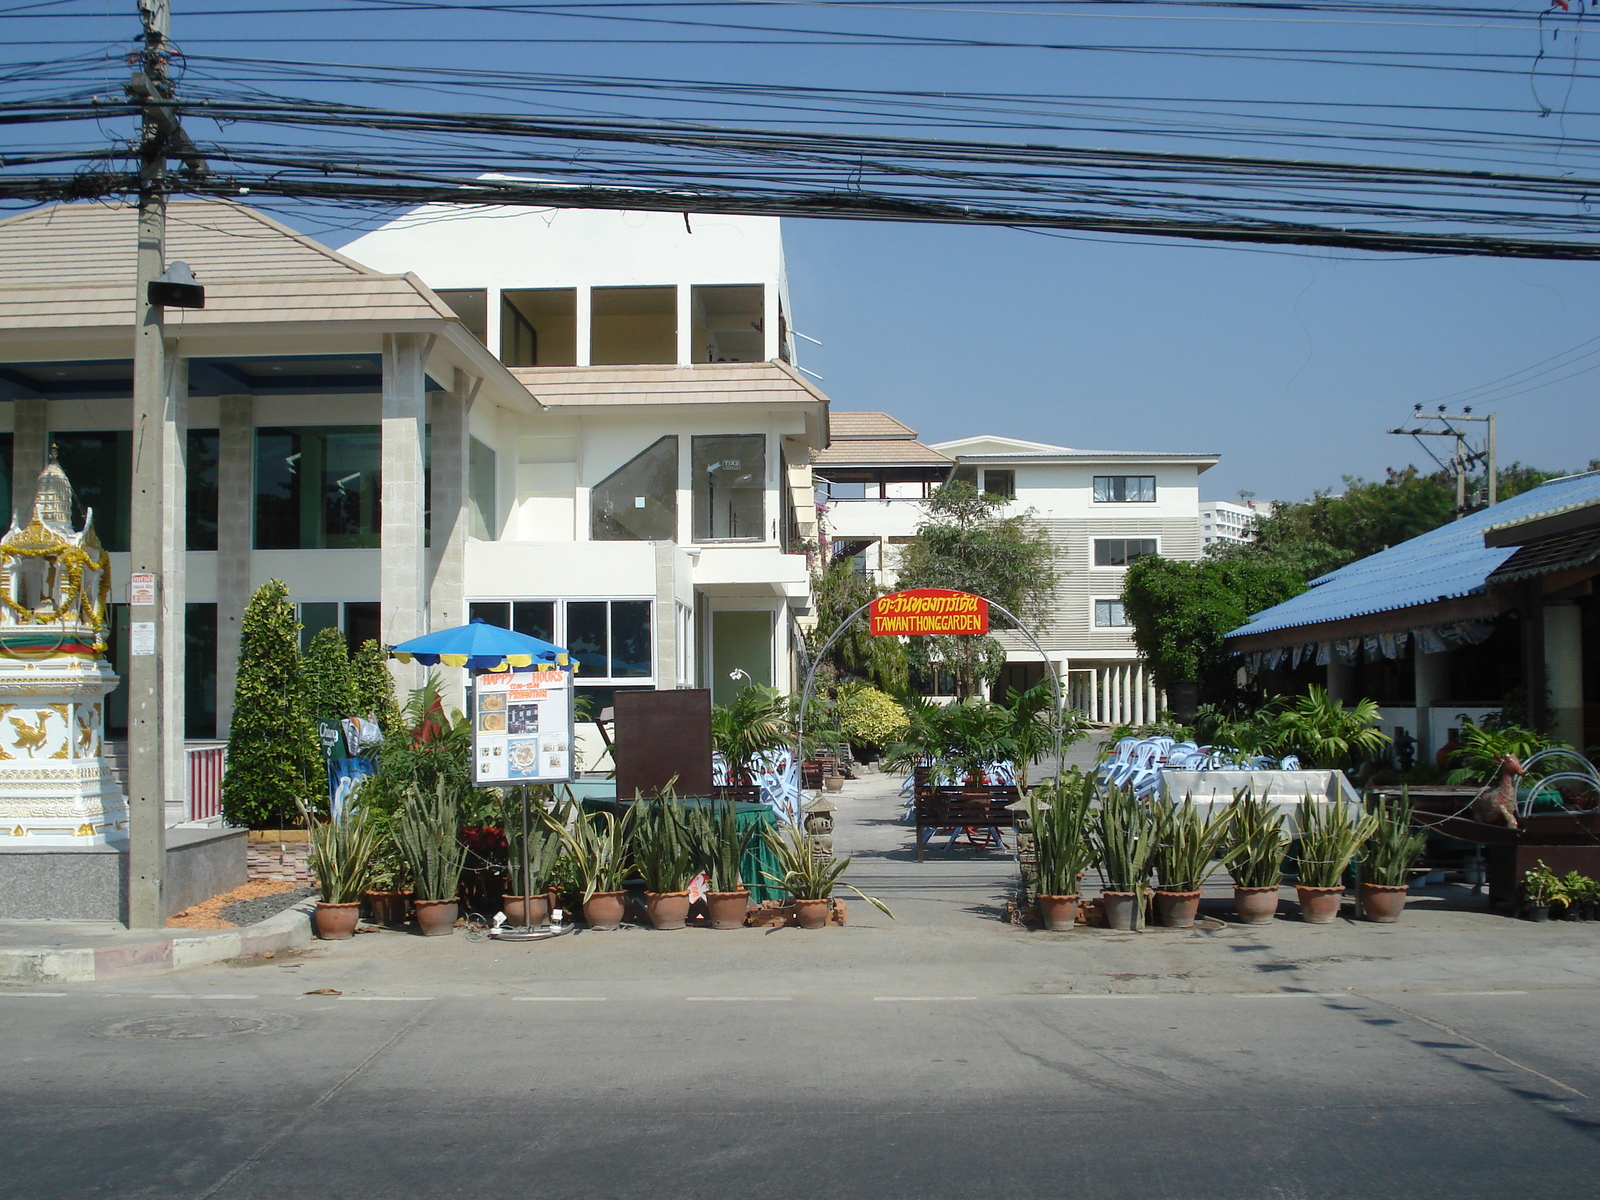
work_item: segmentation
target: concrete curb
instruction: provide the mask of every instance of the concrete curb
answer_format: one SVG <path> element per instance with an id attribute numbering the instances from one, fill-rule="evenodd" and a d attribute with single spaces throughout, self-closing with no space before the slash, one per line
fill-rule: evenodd
<path id="1" fill-rule="evenodd" d="M 0 982 L 43 983 L 76 983 L 97 982 L 135 974 L 155 974 L 209 964 L 233 958 L 256 957 L 268 953 L 304 948 L 312 940 L 311 919 L 314 903 L 307 900 L 283 912 L 244 928 L 197 935 L 167 934 L 146 940 L 101 947 L 0 949 Z"/>

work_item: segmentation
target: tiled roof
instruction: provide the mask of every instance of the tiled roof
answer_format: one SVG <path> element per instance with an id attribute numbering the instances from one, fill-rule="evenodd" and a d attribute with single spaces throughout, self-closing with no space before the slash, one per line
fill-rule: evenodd
<path id="1" fill-rule="evenodd" d="M 898 440 L 916 440 L 916 432 L 903 423 L 884 412 L 835 412 L 830 415 L 830 431 L 833 442 L 862 440 L 869 441 Z"/>
<path id="2" fill-rule="evenodd" d="M 837 433 L 838 414 L 833 415 L 834 436 L 830 446 L 813 459 L 813 467 L 861 466 L 866 467 L 923 466 L 946 467 L 953 465 L 952 459 L 914 440 L 899 439 L 887 440 L 841 440 Z"/>
<path id="3" fill-rule="evenodd" d="M 1484 532 L 1492 527 L 1535 517 L 1600 498 L 1600 471 L 1550 481 L 1529 491 L 1356 562 L 1315 580 L 1308 592 L 1253 615 L 1249 622 L 1226 635 L 1231 638 L 1299 628 L 1484 593 L 1487 579 L 1515 553 L 1512 547 L 1488 548 L 1483 545 Z"/>
<path id="4" fill-rule="evenodd" d="M 1539 539 L 1517 548 L 1513 554 L 1490 575 L 1488 581 L 1492 584 L 1505 584 L 1555 572 L 1589 566 L 1600 560 L 1600 526 Z"/>
<path id="5" fill-rule="evenodd" d="M 785 403 L 826 404 L 828 399 L 782 362 L 697 364 L 692 367 L 665 366 L 511 367 L 510 371 L 540 403 L 550 408 L 673 404 Z"/>

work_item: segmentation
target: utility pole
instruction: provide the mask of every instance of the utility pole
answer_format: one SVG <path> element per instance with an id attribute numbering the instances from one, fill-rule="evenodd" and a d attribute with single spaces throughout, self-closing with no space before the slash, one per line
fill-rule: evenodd
<path id="1" fill-rule="evenodd" d="M 1485 469 L 1487 505 L 1493 506 L 1497 500 L 1496 414 L 1474 415 L 1469 405 L 1459 414 L 1449 414 L 1443 404 L 1439 406 L 1437 414 L 1423 416 L 1421 404 L 1412 407 L 1416 421 L 1438 421 L 1442 427 L 1395 428 L 1385 431 L 1390 434 L 1411 436 L 1419 440 L 1426 436 L 1452 438 L 1455 450 L 1448 462 L 1442 464 L 1454 477 L 1456 492 L 1454 518 L 1459 519 L 1472 511 L 1466 492 L 1467 476 L 1474 465 L 1483 465 Z M 1486 426 L 1484 447 L 1480 450 L 1471 449 L 1465 432 L 1458 427 L 1458 423 L 1482 423 Z"/>
<path id="2" fill-rule="evenodd" d="M 181 157 L 190 174 L 203 174 L 205 164 L 179 124 L 168 74 L 169 0 L 137 0 L 143 28 L 142 46 L 126 92 L 141 105 L 140 168 L 137 233 L 133 407 L 133 473 L 130 515 L 130 615 L 128 773 L 129 822 L 128 923 L 130 928 L 164 928 L 165 806 L 169 784 L 165 748 L 170 731 L 165 728 L 159 649 L 167 620 L 184 616 L 168 612 L 163 566 L 171 534 L 163 500 L 174 470 L 166 431 L 171 406 L 184 402 L 169 382 L 163 304 L 200 308 L 204 295 L 183 269 L 177 281 L 168 276 L 165 260 L 165 224 L 169 157 Z"/>

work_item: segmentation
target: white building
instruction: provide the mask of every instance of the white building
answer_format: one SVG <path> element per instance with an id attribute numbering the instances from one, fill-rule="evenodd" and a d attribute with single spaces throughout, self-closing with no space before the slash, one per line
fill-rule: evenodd
<path id="1" fill-rule="evenodd" d="M 871 451 L 856 454 L 839 441 L 814 464 L 817 475 L 848 485 L 859 472 L 868 496 L 833 497 L 826 505 L 825 524 L 836 549 L 861 555 L 865 566 L 892 584 L 894 543 L 907 539 L 921 519 L 921 485 L 908 477 L 896 483 L 888 472 L 920 466 L 928 481 L 965 477 L 988 492 L 1007 498 L 1010 512 L 1031 511 L 1059 548 L 1059 579 L 1051 621 L 1034 633 L 1045 649 L 1043 656 L 1018 635 L 1002 633 L 1009 660 L 996 688 L 1031 686 L 1048 668 L 1062 677 L 1070 704 L 1107 723 L 1153 720 L 1161 701 L 1134 647 L 1121 600 L 1121 581 L 1127 565 L 1145 553 L 1189 560 L 1200 558 L 1198 476 L 1219 461 L 1215 454 L 1100 452 L 987 435 L 923 446 L 892 432 L 885 414 L 834 414 L 835 430 L 879 430 Z M 885 472 L 877 485 L 864 477 L 875 469 Z M 917 459 L 924 452 L 943 459 Z"/>
<path id="2" fill-rule="evenodd" d="M 811 603 L 803 539 L 815 536 L 809 457 L 827 443 L 827 400 L 791 366 L 782 248 L 777 219 L 627 212 L 421 209 L 333 251 L 238 203 L 179 200 L 170 206 L 168 261 L 187 261 L 208 292 L 205 310 L 167 310 L 172 396 L 164 437 L 178 448 L 166 513 L 177 539 L 162 585 L 172 632 L 161 649 L 170 724 L 198 739 L 226 734 L 241 613 L 253 589 L 272 577 L 288 582 L 307 632 L 335 625 L 355 643 L 374 636 L 389 644 L 481 614 L 570 646 L 581 664 L 579 682 L 602 707 L 617 688 L 709 686 L 723 699 L 733 670 L 787 689 L 795 666 L 794 616 Z M 123 600 L 130 500 L 134 213 L 127 206 L 48 206 L 0 222 L 0 429 L 0 455 L 14 507 L 25 513 L 51 441 L 107 544 Z M 115 696 L 108 712 L 111 734 L 127 715 Z M 113 642 L 121 674 L 128 640 Z"/>
<path id="3" fill-rule="evenodd" d="M 1214 544 L 1243 545 L 1254 541 L 1257 522 L 1271 514 L 1275 502 L 1247 500 L 1243 504 L 1224 501 L 1202 501 L 1199 510 L 1200 529 L 1203 547 Z"/>

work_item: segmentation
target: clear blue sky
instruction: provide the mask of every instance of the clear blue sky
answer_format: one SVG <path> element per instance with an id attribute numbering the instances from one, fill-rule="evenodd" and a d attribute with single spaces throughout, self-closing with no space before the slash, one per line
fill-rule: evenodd
<path id="1" fill-rule="evenodd" d="M 188 84 L 412 107 L 550 112 L 627 112 L 741 125 L 752 120 L 919 135 L 1561 172 L 1599 176 L 1600 84 L 1572 17 L 1507 25 L 1484 17 L 1262 12 L 1143 5 L 1112 9 L 1065 5 L 874 5 L 647 6 L 513 13 L 374 10 L 362 0 L 176 0 L 174 33 L 189 55 Z M 839 408 L 885 408 L 932 440 L 985 431 L 1086 448 L 1220 451 L 1224 461 L 1204 478 L 1207 495 L 1291 498 L 1425 457 L 1411 442 L 1382 433 L 1407 419 L 1411 406 L 1514 374 L 1588 341 L 1600 303 L 1600 265 L 1478 259 L 1412 259 L 1311 250 L 1283 253 L 937 226 L 789 221 L 786 240 L 797 329 L 824 341 L 801 352 Z M 864 88 L 1070 94 L 1094 98 L 1067 127 L 1033 130 L 956 128 L 952 113 L 919 128 L 874 116 L 832 117 L 553 92 L 493 96 L 456 87 L 410 90 L 268 79 L 277 58 Z M 0 0 L 9 62 L 87 53 L 85 63 L 0 91 L 0 98 L 87 86 L 111 92 L 125 75 L 118 52 L 136 30 L 134 0 L 63 0 L 22 21 L 15 2 Z M 1502 459 L 1578 469 L 1600 453 L 1596 370 L 1475 407 L 1500 413 Z M 1078 44 L 1075 50 L 732 45 L 774 35 L 685 25 L 685 21 Z M 274 208 L 310 232 L 337 245 L 360 216 Z M 1394 123 L 1497 135 L 1463 144 L 1424 143 Z M 1599 339 L 1573 359 L 1531 382 L 1600 366 Z M 85 133 L 11 132 L 0 149 Z M 1308 62 L 1333 50 L 1365 52 L 1362 66 Z M 634 45 L 638 39 L 699 38 L 695 45 Z M 1265 110 L 1215 101 L 1301 101 Z M 1393 141 L 1350 143 L 1361 132 Z"/>

